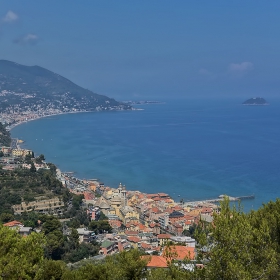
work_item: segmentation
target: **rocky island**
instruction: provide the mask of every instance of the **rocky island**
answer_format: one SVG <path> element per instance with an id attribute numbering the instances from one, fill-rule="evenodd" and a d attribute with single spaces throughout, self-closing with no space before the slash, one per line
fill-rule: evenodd
<path id="1" fill-rule="evenodd" d="M 268 105 L 268 104 L 264 98 L 256 97 L 255 98 L 251 98 L 247 100 L 242 103 L 244 105 Z"/>

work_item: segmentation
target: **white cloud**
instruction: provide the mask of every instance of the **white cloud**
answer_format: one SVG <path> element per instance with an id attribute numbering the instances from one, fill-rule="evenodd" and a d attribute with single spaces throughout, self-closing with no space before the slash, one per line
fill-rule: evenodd
<path id="1" fill-rule="evenodd" d="M 229 71 L 233 72 L 234 73 L 242 73 L 247 72 L 253 70 L 254 66 L 253 63 L 249 62 L 243 62 L 239 63 L 233 63 L 229 64 L 229 68 L 228 66 Z"/>
<path id="2" fill-rule="evenodd" d="M 14 40 L 14 43 L 25 45 L 25 44 L 29 44 L 33 45 L 37 43 L 39 39 L 39 37 L 37 35 L 30 33 L 18 39 Z"/>
<path id="3" fill-rule="evenodd" d="M 17 20 L 18 20 L 18 15 L 12 11 L 10 9 L 2 19 L 2 21 L 7 23 L 11 23 Z"/>

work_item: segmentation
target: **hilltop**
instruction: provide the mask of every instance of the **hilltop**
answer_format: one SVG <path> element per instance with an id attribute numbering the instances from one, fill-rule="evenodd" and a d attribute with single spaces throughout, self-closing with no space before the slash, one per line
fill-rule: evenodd
<path id="1" fill-rule="evenodd" d="M 62 112 L 84 111 L 123 110 L 131 109 L 131 106 L 119 102 L 111 98 L 101 95 L 95 93 L 79 86 L 58 74 L 39 66 L 29 66 L 21 65 L 17 63 L 5 60 L 0 60 L 0 108 L 1 112 L 11 113 L 15 113 L 26 110 L 36 112 L 47 110 L 58 110 Z"/>

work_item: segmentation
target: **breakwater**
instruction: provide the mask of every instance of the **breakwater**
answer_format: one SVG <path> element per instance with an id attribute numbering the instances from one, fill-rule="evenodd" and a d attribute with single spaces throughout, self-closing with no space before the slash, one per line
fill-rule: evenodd
<path id="1" fill-rule="evenodd" d="M 183 203 L 185 206 L 189 205 L 193 205 L 209 203 L 215 203 L 219 202 L 223 200 L 227 197 L 229 200 L 230 201 L 239 201 L 251 199 L 255 199 L 255 195 L 239 196 L 235 197 L 226 195 L 220 195 L 220 196 L 216 198 L 203 200 L 195 201 L 187 201 Z"/>

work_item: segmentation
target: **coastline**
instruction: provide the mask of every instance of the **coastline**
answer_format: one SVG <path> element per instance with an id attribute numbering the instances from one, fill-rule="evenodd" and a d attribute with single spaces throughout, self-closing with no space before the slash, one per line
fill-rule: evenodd
<path id="1" fill-rule="evenodd" d="M 18 121 L 17 123 L 7 126 L 7 130 L 10 131 L 15 127 L 24 123 L 26 123 L 32 121 L 38 120 L 40 119 L 49 117 L 54 116 L 69 114 L 87 113 L 91 113 L 96 112 L 96 113 L 101 112 L 114 112 L 112 111 L 120 112 L 125 110 L 115 110 L 105 111 L 93 110 L 91 111 L 85 110 L 83 111 L 76 111 L 62 112 L 50 114 L 45 115 L 41 115 L 31 118 L 28 119 L 23 121 Z M 139 108 L 133 108 L 129 111 L 142 111 L 145 109 Z"/>
<path id="2" fill-rule="evenodd" d="M 80 113 L 84 113 L 88 112 L 89 113 L 94 111 L 79 111 L 77 112 L 66 112 L 51 114 L 49 115 L 39 116 L 35 118 L 31 118 L 27 120 L 23 121 L 20 121 L 15 124 L 11 124 L 13 125 L 7 127 L 7 131 L 11 131 L 16 127 L 25 123 L 32 122 L 30 121 L 35 121 L 41 119 L 53 116 L 68 114 Z M 25 141 L 22 138 L 20 143 L 18 138 L 13 138 L 16 139 L 16 145 L 17 149 L 22 149 L 21 147 L 21 143 L 22 145 Z"/>
<path id="3" fill-rule="evenodd" d="M 65 160 L 64 155 L 64 147 L 60 154 L 56 152 L 50 157 L 48 151 L 51 149 L 42 150 L 42 153 L 45 154 L 49 161 L 58 164 L 58 168 L 64 171 L 75 171 L 74 176 L 78 178 L 98 178 L 102 181 L 107 185 L 114 187 L 121 181 L 125 183 L 128 187 L 128 189 L 135 190 L 139 190 L 145 192 L 145 193 L 154 191 L 157 192 L 161 191 L 161 187 L 154 184 L 156 186 L 149 189 L 148 186 L 149 184 L 157 183 L 154 181 L 150 181 L 138 180 L 136 177 L 136 184 L 130 179 L 134 176 L 131 176 L 132 173 L 128 173 L 126 178 L 125 172 L 113 173 L 112 172 L 113 176 L 106 176 L 106 171 L 103 173 L 98 172 L 105 166 L 105 168 L 109 166 L 107 163 L 109 159 L 106 155 L 103 151 L 111 152 L 111 149 L 107 150 L 103 150 L 97 151 L 97 155 L 89 157 L 94 159 L 93 165 L 86 170 L 81 174 L 79 169 L 78 169 L 73 165 L 68 164 L 64 165 L 62 161 Z M 259 194 L 254 190 L 251 191 L 248 187 L 244 192 L 242 190 L 238 189 L 235 191 L 229 188 L 222 188 L 216 187 L 213 183 L 213 190 L 215 191 L 209 192 L 212 186 L 205 180 L 201 180 L 200 186 L 201 185 L 197 191 L 193 191 L 189 186 L 192 184 L 191 179 L 182 179 L 178 177 L 178 180 L 175 181 L 180 183 L 184 180 L 186 188 L 180 187 L 174 191 L 167 187 L 163 187 L 162 190 L 163 192 L 168 193 L 178 202 L 182 197 L 185 201 L 201 201 L 209 199 L 216 197 L 222 193 L 225 193 L 232 196 L 244 195 L 252 193 Z M 45 143 L 38 142 L 38 146 L 35 140 L 36 136 L 36 129 L 38 126 L 38 134 L 40 125 L 41 127 L 41 122 L 38 124 L 32 124 L 30 127 L 33 130 L 32 135 L 33 142 L 29 139 L 23 137 L 24 133 L 25 127 L 20 128 L 21 133 L 15 133 L 15 137 L 18 137 L 19 139 L 28 140 L 22 145 L 23 149 L 24 147 L 32 149 L 33 145 L 37 155 L 41 152 L 39 145 L 49 146 L 46 141 L 47 139 L 50 140 L 51 136 L 47 138 L 46 133 L 43 137 L 39 136 L 38 140 L 42 140 L 40 139 L 43 138 Z M 92 120 L 97 118 L 95 118 L 95 114 L 92 114 L 92 117 L 88 123 L 91 126 L 86 129 L 91 129 L 92 132 L 97 126 L 99 121 L 104 120 L 108 121 L 108 125 L 110 123 L 116 124 L 110 121 L 111 117 L 116 118 L 111 114 L 96 114 L 98 121 L 96 122 Z M 52 114 L 48 114 L 43 116 L 39 116 L 35 119 L 35 118 L 17 124 L 17 125 L 25 123 L 32 120 L 54 116 L 54 118 L 49 118 L 49 120 L 42 122 L 43 126 L 52 127 L 51 121 L 56 127 L 56 115 L 65 115 L 69 113 L 81 113 L 79 112 L 61 112 L 63 113 Z M 69 116 L 70 119 L 80 120 L 82 121 L 77 121 L 77 124 L 87 124 L 83 121 L 89 118 L 88 115 L 76 115 L 76 118 L 73 114 L 73 117 Z M 135 132 L 140 135 L 142 131 L 147 131 L 146 127 L 148 127 L 148 130 L 153 130 L 148 123 L 146 125 L 146 119 L 144 119 L 143 125 L 141 125 Z M 126 121 L 124 126 L 122 121 L 121 130 L 117 129 L 122 132 L 120 134 L 124 133 L 126 131 L 125 128 L 131 128 L 134 123 L 134 118 L 133 121 L 127 122 Z M 78 145 L 78 143 L 73 142 L 68 138 L 75 135 L 75 132 L 72 127 L 72 132 L 70 133 L 64 134 L 66 137 L 64 141 L 70 141 L 70 146 L 71 145 Z M 113 154 L 117 156 L 119 160 L 127 159 L 121 158 L 121 154 L 127 150 L 120 148 L 119 153 Z M 130 145 L 128 141 L 120 142 L 121 146 L 126 142 L 129 144 L 129 149 L 127 149 L 128 152 L 133 150 L 134 146 L 133 144 Z M 127 117 L 135 114 L 131 112 L 128 114 L 120 114 L 120 120 Z M 147 112 L 151 111 L 154 112 L 158 112 L 160 107 L 156 106 L 156 110 L 154 110 L 151 105 L 151 108 L 147 108 Z M 100 168 L 98 169 L 93 168 L 96 162 L 98 162 Z M 137 165 L 135 165 L 134 174 L 138 175 Z M 144 169 L 141 171 L 146 173 L 145 174 L 149 174 L 149 170 Z M 193 132 L 192 127 L 187 127 L 186 130 Z M 135 160 L 131 158 L 132 162 L 138 164 L 139 161 Z M 222 178 L 223 182 L 227 183 L 228 178 Z M 104 135 L 112 137 L 112 134 L 108 134 L 107 131 Z M 140 113 L 139 117 L 136 117 L 137 120 L 143 118 Z M 72 159 L 68 156 L 66 158 L 67 162 Z M 186 173 L 186 176 L 192 176 L 192 173 Z M 71 131 L 71 124 L 67 124 L 69 127 L 69 131 Z M 166 176 L 169 175 L 169 170 L 166 170 Z M 145 152 L 149 153 L 150 151 L 149 149 L 145 149 Z M 135 143 L 131 142 L 132 138 L 130 136 L 129 139 L 130 143 Z M 166 111 L 166 107 L 163 107 L 164 110 L 161 109 L 161 111 Z M 79 165 L 77 168 L 79 167 L 82 160 L 79 159 Z M 250 202 L 246 204 L 256 204 L 254 202 Z M 111 129 L 111 126 L 106 127 L 107 129 Z M 210 186 L 209 189 L 203 186 Z M 83 149 L 78 149 L 80 153 Z M 170 173 L 171 177 L 172 175 L 177 173 Z M 107 143 L 112 145 L 111 141 Z M 194 190 L 196 186 L 194 181 Z M 177 198 L 180 193 L 181 197 Z M 87 154 L 85 158 L 89 158 Z M 119 138 L 113 138 L 116 139 L 119 141 Z M 100 159 L 103 155 L 103 159 L 99 160 Z M 115 181 L 113 177 L 114 175 L 116 180 Z M 90 113 L 92 111 L 85 111 Z M 173 131 L 173 126 L 170 126 L 172 129 Z M 57 141 L 59 138 L 53 140 Z M 98 156 L 99 161 L 96 160 Z M 164 184 L 159 183 L 160 186 Z M 67 117 L 61 117 L 64 119 Z M 62 122 L 61 125 L 65 125 Z M 168 122 L 167 125 L 171 125 Z M 26 129 L 29 128 L 26 125 Z M 95 147 L 101 147 L 100 145 Z M 104 159 L 107 157 L 107 161 Z M 115 156 L 114 159 L 118 159 Z M 113 163 L 113 168 L 115 168 L 114 165 Z M 170 128 L 167 126 L 168 130 Z M 146 129 L 141 129 L 144 127 Z M 28 134 L 32 132 L 27 132 Z M 54 143 L 49 143 L 54 145 Z M 75 159 L 77 156 L 75 154 Z M 60 160 L 61 156 L 63 158 Z M 114 157 L 109 157 L 112 159 Z M 164 182 L 169 182 L 168 180 Z M 158 136 L 155 138 L 159 138 Z M 164 176 L 160 179 L 164 178 Z M 247 208 L 251 207 L 251 205 Z M 138 114 L 134 115 L 137 116 Z M 44 131 L 44 129 L 41 130 Z M 247 181 L 244 182 L 247 183 Z"/>
<path id="4" fill-rule="evenodd" d="M 65 112 L 50 114 L 41 116 L 37 116 L 35 119 L 34 117 L 26 120 L 17 122 L 17 123 L 10 126 L 9 131 L 22 124 L 37 120 L 54 116 L 70 114 L 81 113 L 87 113 L 98 112 L 96 111 L 77 111 L 73 112 Z M 62 178 L 61 179 L 65 180 L 64 176 L 68 176 L 74 178 L 80 181 L 86 180 L 87 181 L 92 181 L 89 179 L 82 179 L 75 176 L 72 175 L 74 175 L 75 171 L 64 171 L 62 172 L 58 167 L 58 171 L 61 175 L 63 174 Z M 17 140 L 16 145 L 18 149 L 22 149 L 21 148 L 20 144 L 22 144 L 26 141 L 24 139 L 20 139 L 23 141 L 19 144 L 19 139 L 15 138 L 13 138 Z M 193 205 L 203 203 L 204 200 L 198 200 L 196 201 L 191 201 L 192 206 Z M 127 190 L 133 192 L 138 192 L 144 195 L 148 195 L 146 194 L 148 193 L 137 190 Z M 101 179 L 97 179 L 98 184 L 104 181 Z M 174 201 L 175 204 L 180 204 L 184 205 L 186 203 L 181 203 Z M 136 111 L 145 110 L 144 109 L 137 109 L 133 109 Z M 114 189 L 114 187 L 108 186 L 107 187 L 107 188 Z M 205 202 L 209 203 L 206 199 Z M 72 176 L 69 176 L 71 172 Z M 119 110 L 117 111 L 121 111 L 123 110 Z M 52 163 L 56 164 L 55 162 Z M 168 195 L 171 197 L 169 194 Z"/>
<path id="5" fill-rule="evenodd" d="M 51 114 L 47 115 L 39 116 L 35 118 L 31 118 L 24 121 L 20 121 L 7 127 L 7 130 L 10 131 L 14 128 L 22 124 L 33 121 L 38 120 L 40 119 L 49 117 L 54 116 L 68 114 L 83 113 L 87 113 L 96 112 L 94 111 L 75 111 L 71 112 L 64 112 Z"/>
<path id="6" fill-rule="evenodd" d="M 181 202 L 181 197 L 179 196 L 177 197 L 173 197 L 174 203 L 185 206 L 192 205 L 192 206 L 196 206 L 200 204 L 209 203 L 209 204 L 214 203 L 219 203 L 222 199 L 219 197 L 214 197 L 210 199 L 202 199 L 188 200 L 186 201 L 182 200 Z M 47 115 L 36 117 L 38 118 L 33 118 L 20 122 L 19 122 L 11 127 L 10 130 L 11 130 L 17 126 L 28 122 L 37 120 L 53 116 L 70 114 L 79 113 L 91 113 L 95 111 L 79 111 L 77 112 L 65 112 Z M 81 181 L 86 180 L 86 181 L 90 181 L 93 179 L 82 179 L 78 177 L 74 176 L 75 171 L 61 171 L 59 168 L 59 172 L 66 175 L 67 174 L 69 175 L 71 172 L 73 178 L 74 178 Z M 228 196 L 230 201 L 237 201 L 239 197 Z M 145 192 L 137 190 L 127 190 L 133 192 L 135 191 L 143 194 L 147 194 L 147 192 Z M 19 144 L 19 141 L 17 141 L 17 147 L 21 149 L 20 144 L 25 143 L 23 138 L 23 142 Z M 105 180 L 99 179 L 95 179 L 93 180 L 99 182 L 103 182 Z M 112 189 L 114 189 L 114 187 L 108 186 L 106 186 Z M 172 198 L 172 196 L 168 194 L 171 198 Z M 55 162 L 52 163 L 56 164 Z"/>
<path id="7" fill-rule="evenodd" d="M 29 122 L 38 120 L 49 117 L 62 115 L 71 114 L 86 113 L 103 112 L 105 111 L 90 111 L 84 110 L 86 111 L 80 111 L 62 112 L 44 115 L 42 115 L 30 118 L 23 121 L 18 121 L 18 122 L 7 127 L 8 129 L 6 130 L 11 131 L 16 127 Z M 17 149 L 22 149 L 21 146 L 25 141 L 24 139 L 12 138 L 15 139 L 16 139 L 16 145 Z M 76 172 L 70 171 L 66 171 L 62 172 L 60 171 L 62 170 L 58 169 L 61 173 L 67 174 L 71 173 L 73 174 Z M 145 109 L 139 108 L 132 108 L 131 111 L 142 111 Z M 110 110 L 111 113 L 113 111 L 120 112 L 125 110 Z M 83 180 L 83 179 L 75 177 L 77 179 L 81 181 Z M 98 182 L 102 182 L 102 180 L 98 178 Z M 89 180 L 90 182 L 90 178 L 85 180 Z M 144 194 L 146 193 L 142 192 L 140 192 Z M 56 164 L 55 162 L 52 163 Z M 21 142 L 18 141 L 21 140 Z"/>

